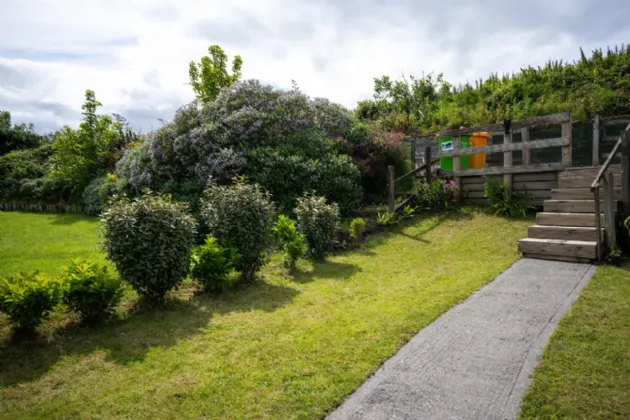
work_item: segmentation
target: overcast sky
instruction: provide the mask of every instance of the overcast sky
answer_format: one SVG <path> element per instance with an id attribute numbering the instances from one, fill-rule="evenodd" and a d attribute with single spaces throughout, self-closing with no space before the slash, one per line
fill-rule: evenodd
<path id="1" fill-rule="evenodd" d="M 578 58 L 580 45 L 588 54 L 593 48 L 630 42 L 630 0 L 503 0 L 471 1 L 276 0 L 0 0 L 0 108 L 11 111 L 15 122 L 35 122 L 37 131 L 45 132 L 67 124 L 75 126 L 79 120 L 85 89 L 92 89 L 104 105 L 103 112 L 115 112 L 126 116 L 136 128 L 146 131 L 159 126 L 158 118 L 170 119 L 175 109 L 194 98 L 188 82 L 188 63 L 206 54 L 209 44 L 220 44 L 229 55 L 240 54 L 244 60 L 243 75 L 282 88 L 291 88 L 291 80 L 296 80 L 302 91 L 313 97 L 325 97 L 351 108 L 360 100 L 371 96 L 374 76 L 443 72 L 447 80 L 456 83 L 474 80 L 494 72 L 514 72 L 524 66 L 544 64 L 549 58 L 571 60 Z"/>

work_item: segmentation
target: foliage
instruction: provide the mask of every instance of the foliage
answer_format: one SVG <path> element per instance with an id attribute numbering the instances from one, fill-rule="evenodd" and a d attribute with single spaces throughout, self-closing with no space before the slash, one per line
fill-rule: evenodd
<path id="1" fill-rule="evenodd" d="M 383 128 L 407 132 L 430 131 L 499 122 L 506 118 L 518 119 L 567 111 L 572 112 L 574 120 L 582 120 L 592 117 L 595 113 L 605 116 L 626 115 L 630 113 L 630 47 L 622 45 L 606 51 L 594 50 L 589 58 L 582 52 L 581 59 L 575 62 L 551 61 L 541 68 L 528 67 L 515 74 L 501 76 L 493 74 L 485 80 L 480 79 L 474 83 L 455 86 L 444 80 L 441 74 L 430 74 L 420 78 L 411 77 L 393 80 L 386 75 L 374 80 L 374 99 L 360 102 L 355 112 L 360 119 L 367 121 L 378 121 Z"/>
<path id="2" fill-rule="evenodd" d="M 430 184 L 423 183 L 419 186 L 419 190 L 417 196 L 418 208 L 425 210 L 447 210 L 457 206 L 457 199 L 459 192 L 456 182 L 453 180 L 447 180 L 433 179 Z"/>
<path id="3" fill-rule="evenodd" d="M 366 225 L 366 221 L 362 218 L 360 217 L 352 220 L 350 226 L 349 232 L 351 237 L 356 240 L 362 237 L 363 234 L 365 230 Z"/>
<path id="4" fill-rule="evenodd" d="M 92 179 L 98 174 L 114 167 L 115 163 L 120 157 L 125 145 L 137 140 L 137 135 L 130 129 L 122 117 L 117 117 L 115 121 L 108 115 L 97 115 L 96 110 L 103 105 L 96 100 L 94 92 L 87 89 L 85 102 L 82 107 L 84 117 L 77 131 L 67 126 L 63 127 L 53 143 L 53 154 L 51 161 L 54 166 L 52 175 L 70 185 L 74 193 L 80 194 Z"/>
<path id="5" fill-rule="evenodd" d="M 103 247 L 121 275 L 137 292 L 152 301 L 162 300 L 167 292 L 178 286 L 188 272 L 190 265 L 190 254 L 196 232 L 195 221 L 186 211 L 186 204 L 174 203 L 170 196 L 154 195 L 148 192 L 131 200 L 124 198 L 112 203 L 110 208 L 102 214 L 102 225 Z"/>
<path id="6" fill-rule="evenodd" d="M 112 174 L 106 174 L 108 175 L 98 177 L 91 181 L 82 193 L 82 201 L 85 205 L 84 212 L 89 215 L 99 215 L 107 206 L 108 201 L 117 193 L 117 187 L 116 176 Z"/>
<path id="7" fill-rule="evenodd" d="M 114 312 L 123 296 L 124 288 L 120 279 L 108 271 L 108 267 L 104 265 L 99 265 L 91 262 L 74 259 L 69 266 L 65 268 L 62 279 L 64 288 L 62 301 L 72 310 L 78 314 L 85 323 L 98 323 Z"/>
<path id="8" fill-rule="evenodd" d="M 59 286 L 58 282 L 42 275 L 37 272 L 30 273 L 21 273 L 15 276 L 4 278 L 0 278 L 0 312 L 8 315 L 10 319 L 16 326 L 20 330 L 31 330 L 38 326 L 43 320 L 47 318 L 52 309 L 56 306 L 59 300 Z"/>
<path id="9" fill-rule="evenodd" d="M 386 131 L 375 124 L 367 125 L 357 125 L 349 134 L 349 139 L 338 137 L 334 139 L 336 146 L 340 152 L 350 155 L 353 161 L 359 168 L 361 175 L 361 185 L 363 189 L 365 201 L 369 203 L 381 201 L 387 191 L 388 175 L 388 166 L 393 165 L 398 176 L 409 172 L 412 166 L 409 148 L 402 141 L 407 137 L 404 133 Z M 412 179 L 408 178 L 397 185 L 398 189 L 405 190 L 411 188 Z"/>
<path id="10" fill-rule="evenodd" d="M 332 251 L 334 234 L 339 224 L 339 209 L 336 203 L 332 203 L 328 204 L 326 198 L 309 194 L 297 199 L 297 204 L 295 211 L 297 218 L 297 223 L 299 231 L 304 235 L 308 244 L 308 251 L 310 256 L 317 261 L 322 261 Z"/>
<path id="11" fill-rule="evenodd" d="M 414 214 L 416 210 L 415 208 L 410 205 L 406 205 L 403 209 L 401 217 L 405 219 L 411 218 Z"/>
<path id="12" fill-rule="evenodd" d="M 298 259 L 306 255 L 308 248 L 305 237 L 296 228 L 295 222 L 285 215 L 279 215 L 278 220 L 274 228 L 274 232 L 277 238 L 283 246 L 283 259 L 285 266 L 293 268 L 295 265 Z"/>
<path id="13" fill-rule="evenodd" d="M 66 197 L 63 186 L 55 182 L 55 188 L 51 188 L 48 184 L 45 189 L 43 185 L 52 182 L 46 180 L 49 170 L 47 162 L 51 154 L 51 148 L 49 144 L 45 144 L 37 148 L 32 149 L 16 150 L 6 154 L 0 157 L 0 196 L 3 200 L 10 201 L 35 202 L 46 200 L 52 200 L 61 198 L 54 195 Z M 23 183 L 25 186 L 25 191 L 21 192 Z"/>
<path id="14" fill-rule="evenodd" d="M 387 226 L 392 225 L 398 222 L 398 218 L 396 213 L 394 212 L 379 212 L 377 215 L 376 221 L 379 226 L 383 226 L 383 227 Z"/>
<path id="15" fill-rule="evenodd" d="M 230 273 L 238 263 L 240 256 L 237 249 L 232 247 L 224 247 L 213 237 L 206 238 L 204 245 L 197 246 L 193 251 L 191 261 L 191 277 L 196 281 L 201 284 L 205 291 L 209 293 L 222 293 L 229 287 Z"/>
<path id="16" fill-rule="evenodd" d="M 33 124 L 12 124 L 11 115 L 8 111 L 4 111 L 0 110 L 0 157 L 13 151 L 36 148 L 46 141 L 46 137 L 35 133 Z"/>
<path id="17" fill-rule="evenodd" d="M 626 229 L 627 229 L 629 234 L 630 234 L 630 217 L 627 217 L 624 221 L 624 225 Z"/>
<path id="18" fill-rule="evenodd" d="M 241 256 L 236 266 L 237 270 L 241 271 L 245 280 L 250 281 L 254 279 L 256 273 L 266 262 L 267 256 L 273 244 L 273 227 L 275 216 L 275 209 L 269 193 L 264 191 L 258 184 L 249 184 L 245 178 L 234 178 L 234 185 L 224 186 L 210 182 L 202 200 L 201 216 L 211 235 L 226 246 L 236 248 Z"/>
<path id="19" fill-rule="evenodd" d="M 530 204 L 533 196 L 526 192 L 511 190 L 502 182 L 498 181 L 489 181 L 484 184 L 484 196 L 489 199 L 491 207 L 495 215 L 505 217 L 515 218 L 520 217 L 525 217 L 528 211 L 534 208 Z"/>
<path id="20" fill-rule="evenodd" d="M 190 83 L 198 100 L 205 102 L 210 102 L 216 99 L 219 94 L 221 89 L 229 86 L 240 79 L 243 61 L 239 54 L 235 56 L 232 63 L 232 75 L 227 72 L 228 56 L 219 45 L 213 45 L 208 48 L 209 56 L 204 56 L 198 64 L 190 61 L 189 68 Z"/>
<path id="21" fill-rule="evenodd" d="M 200 106 L 196 102 L 180 108 L 172 121 L 147 136 L 140 145 L 128 149 L 117 166 L 117 174 L 127 182 L 127 191 L 135 195 L 144 188 L 181 195 L 172 186 L 186 185 L 188 189 L 180 196 L 187 201 L 195 201 L 201 196 L 209 175 L 218 184 L 229 184 L 234 176 L 246 176 L 269 191 L 285 212 L 292 211 L 297 197 L 310 190 L 338 202 L 343 212 L 347 214 L 356 209 L 362 197 L 359 170 L 350 158 L 341 153 L 331 139 L 333 135 L 349 136 L 356 131 L 353 127 L 358 123 L 351 113 L 342 107 L 322 99 L 311 99 L 297 90 L 280 91 L 251 79 L 223 88 L 216 99 Z"/>

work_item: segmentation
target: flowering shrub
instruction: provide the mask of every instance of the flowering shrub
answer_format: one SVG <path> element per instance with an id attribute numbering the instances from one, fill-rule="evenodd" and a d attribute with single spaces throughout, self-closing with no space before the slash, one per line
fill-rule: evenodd
<path id="1" fill-rule="evenodd" d="M 339 203 L 342 212 L 349 213 L 357 207 L 362 197 L 360 185 L 360 173 L 353 161 L 346 156 L 341 156 L 331 137 L 353 138 L 362 135 L 355 127 L 358 123 L 350 111 L 325 99 L 312 100 L 298 90 L 280 91 L 254 80 L 248 80 L 225 87 L 214 101 L 201 105 L 195 102 L 179 109 L 171 122 L 145 137 L 142 144 L 127 151 L 116 167 L 118 175 L 127 181 L 127 191 L 136 195 L 145 188 L 171 193 L 177 198 L 192 201 L 201 194 L 208 177 L 212 177 L 215 183 L 222 185 L 230 183 L 232 178 L 238 175 L 245 175 L 269 191 L 284 210 L 293 209 L 297 198 L 308 189 Z"/>
<path id="2" fill-rule="evenodd" d="M 418 205 L 421 209 L 430 210 L 445 210 L 453 207 L 456 205 L 459 191 L 457 184 L 454 180 L 444 180 L 434 179 L 429 186 L 425 183 L 420 186 L 418 197 Z"/>
<path id="3" fill-rule="evenodd" d="M 298 203 L 295 210 L 297 216 L 298 228 L 307 240 L 309 256 L 318 261 L 324 260 L 327 255 L 333 250 L 333 240 L 335 232 L 339 224 L 339 213 L 338 206 L 334 203 L 327 203 L 326 198 L 311 195 L 307 195 L 298 199 Z"/>

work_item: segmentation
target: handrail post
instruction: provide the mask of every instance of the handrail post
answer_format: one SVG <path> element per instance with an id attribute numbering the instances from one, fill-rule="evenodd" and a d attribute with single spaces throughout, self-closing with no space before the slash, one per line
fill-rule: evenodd
<path id="1" fill-rule="evenodd" d="M 630 216 L 630 131 L 626 130 L 622 132 L 621 143 L 621 164 L 622 168 L 621 191 L 623 214 L 624 218 Z"/>
<path id="2" fill-rule="evenodd" d="M 597 253 L 597 259 L 601 264 L 602 258 L 602 247 L 601 228 L 600 205 L 600 200 L 599 185 L 593 188 L 595 203 L 595 219 L 596 231 Z"/>
<path id="3" fill-rule="evenodd" d="M 388 206 L 390 212 L 394 212 L 395 206 L 395 166 L 389 164 L 388 169 Z"/>
<path id="4" fill-rule="evenodd" d="M 427 185 L 431 185 L 432 171 L 432 150 L 430 145 L 425 147 L 425 154 L 426 170 L 425 168 L 426 175 L 426 179 Z"/>
<path id="5" fill-rule="evenodd" d="M 608 250 L 611 250 L 617 246 L 616 235 L 615 213 L 614 204 L 614 176 L 612 172 L 608 172 L 605 184 L 605 194 L 604 198 L 606 230 Z"/>

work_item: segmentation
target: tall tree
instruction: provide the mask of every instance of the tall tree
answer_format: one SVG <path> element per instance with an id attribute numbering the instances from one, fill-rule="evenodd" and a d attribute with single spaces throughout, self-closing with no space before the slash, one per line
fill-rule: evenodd
<path id="1" fill-rule="evenodd" d="M 209 56 L 202 57 L 200 63 L 190 62 L 189 69 L 190 83 L 194 91 L 197 98 L 203 102 L 211 102 L 219 95 L 221 88 L 229 86 L 240 79 L 243 61 L 240 55 L 236 55 L 232 62 L 231 74 L 229 74 L 227 69 L 228 61 L 228 56 L 219 45 L 213 45 L 208 48 Z"/>

